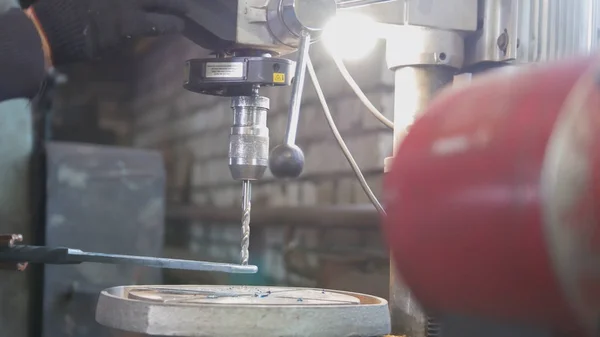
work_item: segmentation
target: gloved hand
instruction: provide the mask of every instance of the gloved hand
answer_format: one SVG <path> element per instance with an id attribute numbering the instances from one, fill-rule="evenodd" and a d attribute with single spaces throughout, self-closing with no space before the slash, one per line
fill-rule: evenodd
<path id="1" fill-rule="evenodd" d="M 125 41 L 132 38 L 182 32 L 184 28 L 184 15 L 188 12 L 187 0 L 38 0 L 36 4 L 29 9 L 38 28 L 45 37 L 47 41 L 50 57 L 53 64 L 57 65 L 93 59 L 113 50 L 118 47 Z"/>

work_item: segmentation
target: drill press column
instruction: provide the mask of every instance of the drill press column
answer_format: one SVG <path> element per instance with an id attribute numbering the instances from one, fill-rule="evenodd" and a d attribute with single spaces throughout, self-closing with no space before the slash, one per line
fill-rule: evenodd
<path id="1" fill-rule="evenodd" d="M 395 71 L 394 142 L 394 154 L 399 147 L 407 133 L 407 128 L 415 118 L 419 116 L 437 91 L 446 84 L 451 82 L 454 74 L 463 62 L 464 43 L 460 34 L 456 32 L 406 25 L 394 27 L 394 34 L 387 39 L 386 61 L 389 69 Z M 438 337 L 441 333 L 439 323 L 432 317 L 428 317 L 418 304 L 411 291 L 404 283 L 396 269 L 396 264 L 392 259 L 390 273 L 390 310 L 392 325 L 392 335 L 405 335 L 413 337 Z M 418 48 L 406 49 L 405 46 L 410 45 L 412 41 L 422 41 Z M 385 169 L 389 170 L 391 159 L 389 159 Z"/>

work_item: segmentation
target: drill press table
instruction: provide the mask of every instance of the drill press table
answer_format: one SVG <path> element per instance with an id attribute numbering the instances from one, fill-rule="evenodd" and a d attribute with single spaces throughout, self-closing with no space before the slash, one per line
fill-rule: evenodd
<path id="1" fill-rule="evenodd" d="M 101 293 L 97 307 L 96 318 L 99 323 L 116 329 L 153 335 L 199 337 L 238 337 L 299 336 L 338 337 L 342 336 L 365 337 L 383 336 L 390 332 L 390 319 L 386 300 L 377 297 L 349 292 L 301 288 L 237 286 L 126 286 L 107 289 Z"/>

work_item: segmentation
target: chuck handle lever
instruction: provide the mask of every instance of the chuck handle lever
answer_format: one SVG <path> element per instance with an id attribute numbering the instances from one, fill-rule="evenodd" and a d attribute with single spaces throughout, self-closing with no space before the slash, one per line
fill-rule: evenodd
<path id="1" fill-rule="evenodd" d="M 304 164 L 304 156 L 303 152 L 296 144 L 296 138 L 299 120 L 302 97 L 304 86 L 311 37 L 307 31 L 303 31 L 298 52 L 298 58 L 292 90 L 291 101 L 290 99 L 288 121 L 285 136 L 284 143 L 275 147 L 271 152 L 269 163 L 269 168 L 274 176 L 281 179 L 288 178 L 295 178 L 299 177 L 303 170 Z"/>

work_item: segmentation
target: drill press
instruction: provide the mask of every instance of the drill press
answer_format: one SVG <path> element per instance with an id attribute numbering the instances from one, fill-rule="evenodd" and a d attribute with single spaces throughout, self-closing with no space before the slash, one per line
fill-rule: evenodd
<path id="1" fill-rule="evenodd" d="M 233 179 L 242 181 L 242 222 L 241 265 L 248 265 L 251 203 L 251 183 L 262 178 L 268 166 L 277 178 L 295 178 L 301 174 L 305 157 L 295 142 L 309 48 L 311 41 L 317 38 L 329 18 L 335 15 L 337 5 L 334 0 L 272 0 L 265 6 L 265 1 L 227 1 L 216 3 L 196 2 L 197 7 L 192 10 L 187 34 L 192 40 L 206 48 L 217 51 L 214 58 L 188 60 L 184 85 L 187 90 L 203 94 L 230 97 L 233 114 L 233 124 L 230 130 L 229 143 L 229 168 Z M 274 149 L 269 159 L 269 131 L 267 127 L 267 117 L 269 109 L 269 98 L 259 95 L 262 87 L 285 86 L 293 84 L 292 96 L 290 100 L 288 121 L 284 143 Z M 207 13 L 228 11 L 235 15 L 234 29 L 225 31 L 215 22 L 207 21 Z M 297 63 L 277 56 L 297 50 L 298 54 Z M 211 37 L 206 37 L 206 30 L 213 32 Z"/>
<path id="2" fill-rule="evenodd" d="M 188 61 L 184 87 L 191 91 L 206 94 L 231 97 L 231 106 L 233 114 L 233 124 L 230 129 L 229 144 L 229 169 L 234 180 L 242 181 L 242 241 L 241 264 L 248 265 L 249 228 L 251 205 L 251 182 L 262 178 L 268 166 L 269 150 L 269 131 L 267 127 L 267 116 L 270 106 L 269 98 L 260 95 L 260 88 L 266 86 L 277 86 L 288 85 L 293 77 L 294 66 L 292 61 L 285 59 L 274 58 L 269 54 L 265 53 L 255 56 L 249 51 L 238 51 L 231 57 L 221 57 Z"/>
<path id="3" fill-rule="evenodd" d="M 229 140 L 229 166 L 232 177 L 242 182 L 242 241 L 241 264 L 248 264 L 248 254 L 251 194 L 251 183 L 261 178 L 268 167 L 277 178 L 293 178 L 299 176 L 303 169 L 304 155 L 295 143 L 305 74 L 310 43 L 317 38 L 324 25 L 335 13 L 338 5 L 335 0 L 225 0 L 221 1 L 194 1 L 186 34 L 193 42 L 216 52 L 213 58 L 188 60 L 184 88 L 194 92 L 231 98 L 233 117 Z M 391 330 L 386 300 L 373 296 L 320 289 L 234 286 L 140 286 L 109 288 L 100 295 L 95 320 L 104 325 L 122 330 L 155 335 L 186 336 L 312 336 L 327 337 L 350 336 L 384 336 Z M 283 144 L 274 147 L 269 156 L 269 131 L 266 125 L 270 100 L 259 93 L 263 87 L 293 85 L 288 112 L 289 116 Z M 277 56 L 299 50 L 297 63 Z M 363 1 L 352 1 L 355 6 L 363 5 Z"/>

